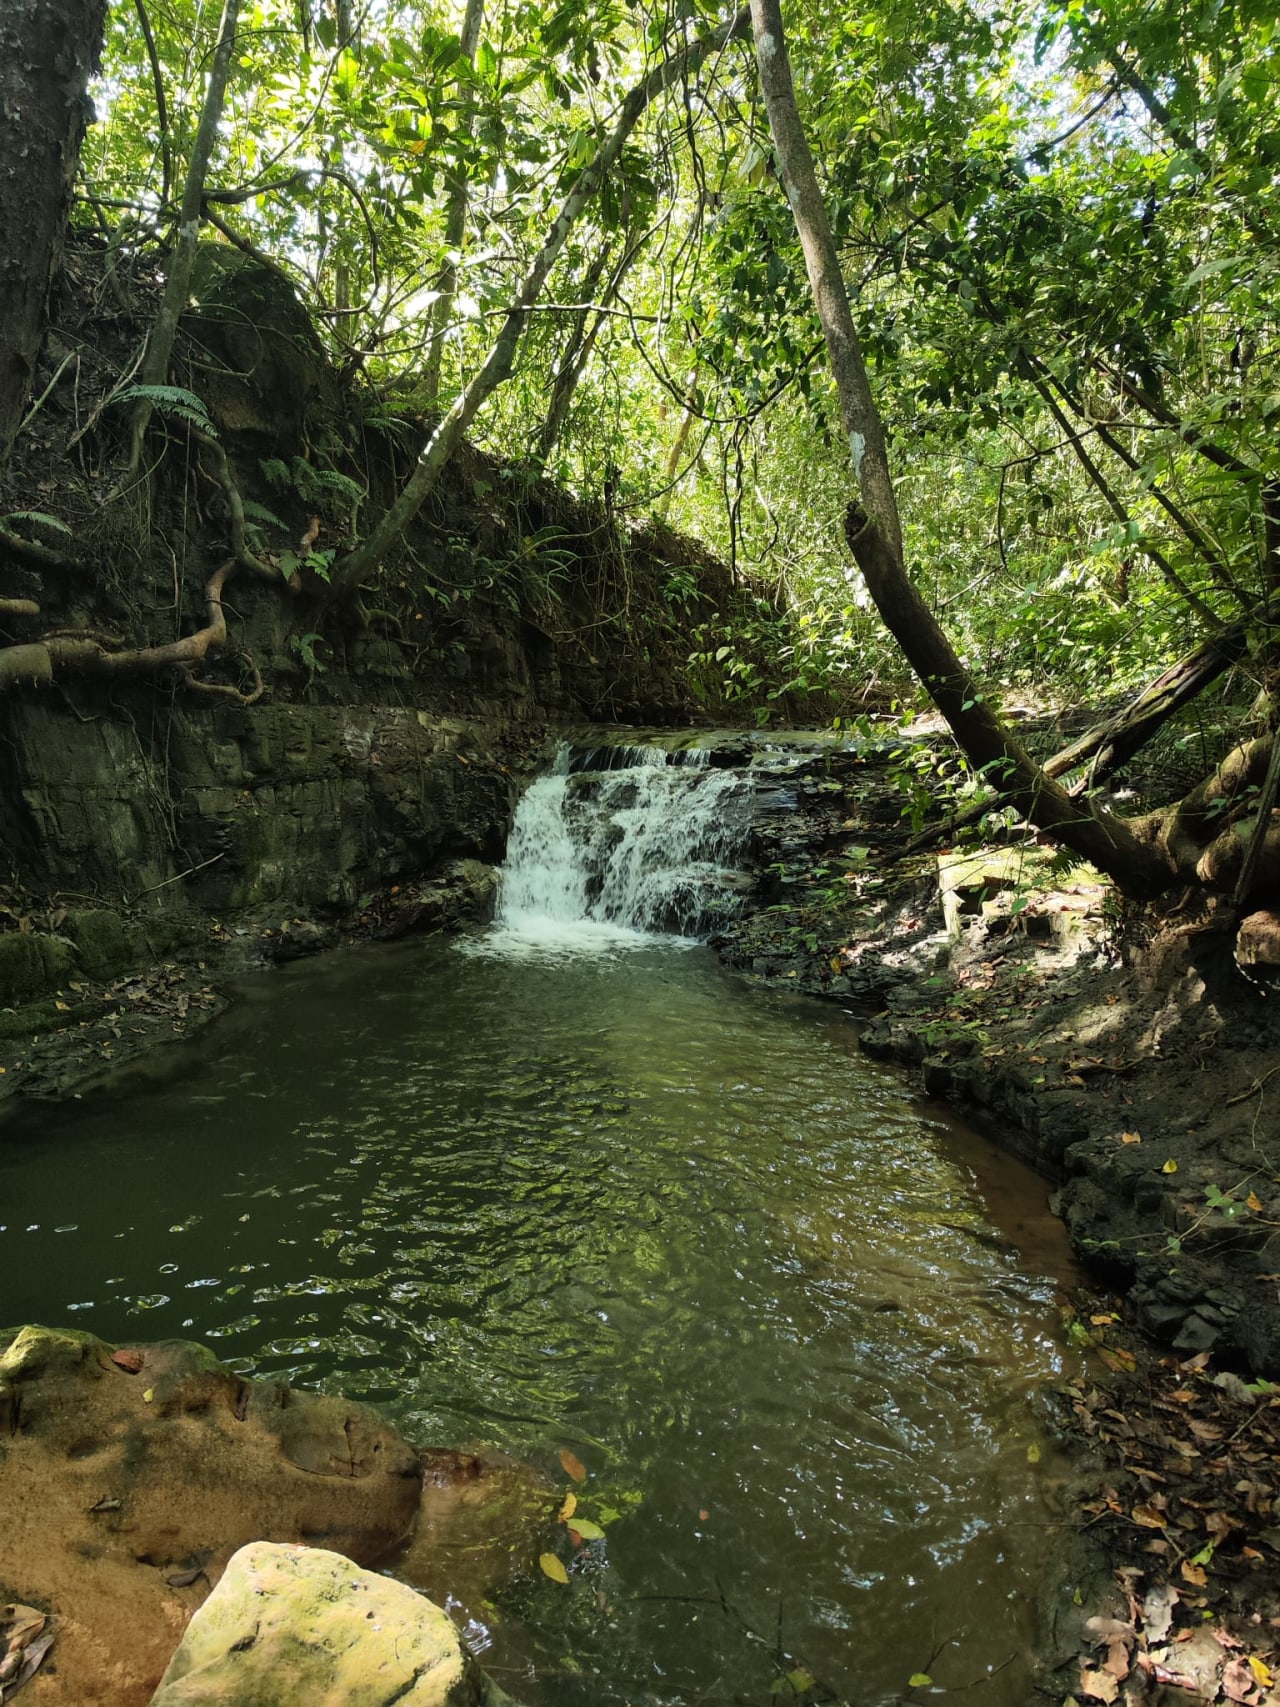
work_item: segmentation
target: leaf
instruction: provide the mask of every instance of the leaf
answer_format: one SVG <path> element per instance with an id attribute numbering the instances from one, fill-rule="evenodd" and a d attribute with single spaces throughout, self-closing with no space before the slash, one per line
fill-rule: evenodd
<path id="1" fill-rule="evenodd" d="M 577 1506 L 577 1497 L 573 1492 L 569 1492 L 565 1497 L 558 1514 L 558 1522 L 564 1522 L 573 1516 Z"/>
<path id="2" fill-rule="evenodd" d="M 1183 1578 L 1194 1587 L 1201 1588 L 1207 1586 L 1207 1574 L 1202 1568 L 1194 1564 L 1189 1560 L 1183 1560 L 1180 1565 L 1180 1573 Z"/>
<path id="3" fill-rule="evenodd" d="M 1249 1209 L 1256 1213 L 1262 1211 L 1264 1206 L 1256 1193 L 1251 1191 L 1246 1198 L 1246 1204 Z"/>
<path id="4" fill-rule="evenodd" d="M 579 1539 L 592 1540 L 600 1540 L 605 1538 L 605 1532 L 600 1526 L 588 1520 L 582 1519 L 575 1519 L 572 1527 Z"/>
<path id="5" fill-rule="evenodd" d="M 154 1400 L 154 1388 L 147 1388 L 143 1394 L 143 1401 L 149 1404 Z"/>
<path id="6" fill-rule="evenodd" d="M 562 1467 L 569 1476 L 576 1482 L 580 1483 L 586 1480 L 587 1471 L 580 1459 L 568 1448 L 562 1448 L 559 1457 Z"/>
<path id="7" fill-rule="evenodd" d="M 1119 1684 L 1115 1677 L 1106 1671 L 1088 1669 L 1082 1665 L 1080 1680 L 1080 1686 L 1082 1693 L 1108 1704 L 1115 1702 L 1119 1693 Z"/>
<path id="8" fill-rule="evenodd" d="M 1272 1672 L 1263 1661 L 1254 1655 L 1248 1655 L 1248 1666 L 1257 1682 L 1264 1688 L 1271 1689 L 1274 1680 Z"/>
<path id="9" fill-rule="evenodd" d="M 121 1369 L 129 1373 L 136 1373 L 142 1368 L 144 1359 L 140 1351 L 130 1348 L 121 1348 L 111 1352 L 111 1361 Z"/>
<path id="10" fill-rule="evenodd" d="M 920 1672 L 912 1674 L 908 1681 L 908 1687 L 917 1688 L 930 1687 L 933 1681 L 930 1675 Z"/>
<path id="11" fill-rule="evenodd" d="M 1178 1172 L 1178 1163 L 1175 1159 L 1171 1158 L 1164 1162 L 1161 1170 L 1163 1174 L 1170 1175 Z"/>
<path id="12" fill-rule="evenodd" d="M 554 1581 L 567 1586 L 569 1582 L 569 1577 L 565 1565 L 554 1553 L 544 1552 L 539 1556 L 539 1566 L 544 1575 Z"/>
<path id="13" fill-rule="evenodd" d="M 1144 1527 L 1155 1529 L 1163 1529 L 1167 1527 L 1167 1519 L 1163 1514 L 1150 1505 L 1140 1505 L 1134 1507 L 1131 1514 L 1133 1521 Z"/>
<path id="14" fill-rule="evenodd" d="M 1140 1133 L 1126 1131 L 1121 1133 L 1120 1137 L 1122 1144 L 1129 1145 L 1140 1144 L 1142 1141 Z"/>

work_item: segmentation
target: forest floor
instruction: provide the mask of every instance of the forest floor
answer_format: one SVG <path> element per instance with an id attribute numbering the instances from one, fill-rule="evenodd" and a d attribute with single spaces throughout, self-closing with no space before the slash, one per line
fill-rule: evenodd
<path id="1" fill-rule="evenodd" d="M 1041 847 L 924 851 L 902 859 L 901 797 L 871 768 L 853 760 L 816 764 L 774 804 L 765 796 L 755 830 L 760 873 L 756 903 L 716 939 L 725 963 L 771 984 L 840 1000 L 861 1023 L 865 1050 L 918 1068 L 922 1089 L 953 1104 L 1054 1182 L 1053 1201 L 1092 1280 L 1074 1301 L 1068 1336 L 1086 1352 L 1086 1374 L 1052 1397 L 1053 1422 L 1087 1467 L 1072 1502 L 1051 1604 L 1044 1701 L 1175 1707 L 1178 1703 L 1280 1703 L 1280 1384 L 1280 1187 L 1280 1004 L 1234 966 L 1230 922 L 1212 908 L 1143 921 L 1125 915 L 1093 872 L 1061 870 Z"/>

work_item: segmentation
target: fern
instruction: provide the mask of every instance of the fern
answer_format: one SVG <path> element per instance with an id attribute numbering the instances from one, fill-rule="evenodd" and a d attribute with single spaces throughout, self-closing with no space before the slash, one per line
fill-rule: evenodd
<path id="1" fill-rule="evenodd" d="M 0 519 L 0 524 L 6 527 L 14 523 L 25 522 L 49 528 L 70 537 L 73 532 L 72 528 L 58 518 L 45 512 L 34 510 L 17 510 L 9 513 Z"/>
<path id="2" fill-rule="evenodd" d="M 217 430 L 200 398 L 186 388 L 166 385 L 132 385 L 123 389 L 116 398 L 119 403 L 145 402 L 157 413 L 183 421 L 214 438 L 218 437 Z"/>
<path id="3" fill-rule="evenodd" d="M 264 524 L 287 532 L 288 524 L 266 506 L 254 500 L 245 499 L 243 503 L 243 509 L 246 521 Z"/>
<path id="4" fill-rule="evenodd" d="M 349 477 L 332 470 L 316 468 L 301 457 L 295 457 L 293 463 L 293 479 L 300 496 L 307 502 L 312 502 L 327 494 L 333 494 L 350 506 L 359 505 L 366 493 L 358 482 Z"/>
<path id="5" fill-rule="evenodd" d="M 279 458 L 260 459 L 259 467 L 268 484 L 277 489 L 293 487 L 293 478 L 288 465 Z"/>

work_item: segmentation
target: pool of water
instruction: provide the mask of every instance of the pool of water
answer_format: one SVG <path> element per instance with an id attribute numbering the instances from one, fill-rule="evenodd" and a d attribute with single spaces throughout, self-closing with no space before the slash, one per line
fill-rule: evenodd
<path id="1" fill-rule="evenodd" d="M 777 1702 L 786 1677 L 815 1680 L 806 1699 L 884 1707 L 919 1673 L 985 1707 L 1025 1702 L 1031 1598 L 1053 1518 L 1046 1496 L 1048 1454 L 1027 1401 L 1062 1365 L 1055 1292 L 1068 1258 L 1034 1181 L 910 1097 L 898 1075 L 859 1056 L 851 1021 L 828 1006 L 754 990 L 725 975 L 707 951 L 657 940 L 596 941 L 587 952 L 540 952 L 497 934 L 484 941 L 353 952 L 260 979 L 198 1045 L 73 1104 L 19 1109 L 0 1125 L 0 1320 L 75 1324 L 115 1340 L 198 1337 L 243 1370 L 341 1390 L 380 1403 L 419 1442 L 497 1445 L 565 1484 L 562 1449 L 582 1461 L 579 1513 L 606 1531 L 574 1551 L 562 1526 L 545 1541 L 568 1565 L 568 1586 L 521 1567 L 492 1604 L 464 1608 L 495 1676 L 532 1707 Z"/>

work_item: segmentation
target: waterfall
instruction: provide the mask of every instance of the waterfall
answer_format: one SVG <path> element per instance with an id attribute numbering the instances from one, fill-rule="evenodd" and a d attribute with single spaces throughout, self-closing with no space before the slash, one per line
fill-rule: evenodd
<path id="1" fill-rule="evenodd" d="M 725 916 L 735 896 L 738 877 L 735 862 L 746 840 L 752 788 L 743 771 L 711 767 L 704 753 L 648 747 L 613 747 L 585 750 L 561 746 L 552 770 L 531 784 L 519 803 L 505 862 L 496 929 L 502 936 L 553 944 L 641 941 L 653 931 L 694 937 Z"/>

